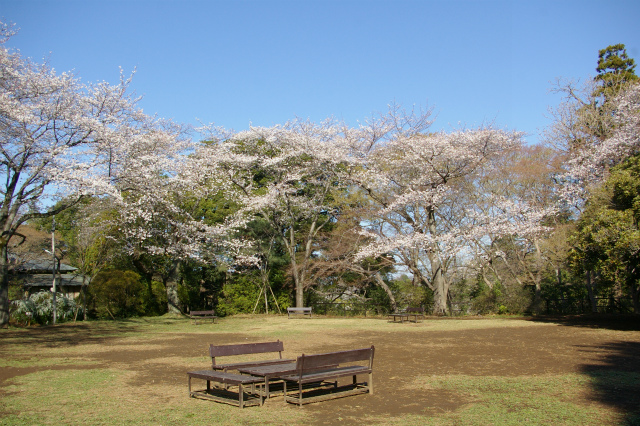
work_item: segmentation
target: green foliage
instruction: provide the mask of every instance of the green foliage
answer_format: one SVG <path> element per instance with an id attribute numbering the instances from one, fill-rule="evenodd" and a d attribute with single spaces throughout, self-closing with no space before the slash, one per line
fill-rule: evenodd
<path id="1" fill-rule="evenodd" d="M 502 293 L 501 291 L 502 285 L 498 283 L 494 284 L 491 289 L 483 280 L 479 279 L 475 287 L 471 293 L 472 301 L 471 310 L 479 314 L 485 314 L 496 313 Z"/>
<path id="2" fill-rule="evenodd" d="M 419 285 L 415 285 L 408 275 L 402 275 L 389 284 L 396 301 L 396 302 L 399 309 L 410 307 L 424 307 L 428 310 L 433 304 L 433 294 L 431 290 Z"/>
<path id="3" fill-rule="evenodd" d="M 573 247 L 570 253 L 571 264 L 575 272 L 580 275 L 589 270 L 596 273 L 600 295 L 611 295 L 611 292 L 624 292 L 633 297 L 636 310 L 638 309 L 638 283 L 640 279 L 640 231 L 637 226 L 640 213 L 640 156 L 634 156 L 612 169 L 609 177 L 601 189 L 593 192 L 577 225 L 576 231 L 572 238 Z"/>
<path id="4" fill-rule="evenodd" d="M 391 305 L 391 301 L 388 294 L 380 286 L 370 283 L 365 287 L 365 295 L 369 300 L 371 304 L 381 308 L 384 312 L 380 313 L 388 312 L 392 311 Z"/>
<path id="5" fill-rule="evenodd" d="M 166 314 L 167 310 L 167 305 L 168 299 L 167 290 L 162 282 L 156 280 L 152 280 L 149 286 L 148 284 L 143 292 L 143 315 L 153 316 Z M 140 281 L 144 284 L 143 280 Z"/>
<path id="6" fill-rule="evenodd" d="M 185 310 L 198 310 L 214 308 L 218 303 L 218 298 L 222 290 L 225 278 L 225 271 L 217 266 L 204 265 L 191 261 L 185 261 L 180 269 L 180 280 L 177 288 L 179 301 Z"/>
<path id="7" fill-rule="evenodd" d="M 260 288 L 262 281 L 259 271 L 253 270 L 248 270 L 240 273 L 230 274 L 224 285 L 221 296 L 218 301 L 217 312 L 221 315 L 230 315 L 242 313 L 252 313 L 257 302 L 256 312 L 264 312 L 264 294 L 261 295 Z M 284 273 L 275 271 L 276 273 L 270 275 L 269 282 L 276 297 L 278 305 L 281 310 L 285 310 L 290 304 L 288 292 L 283 288 L 284 280 Z M 277 312 L 277 307 L 269 290 L 267 289 L 267 298 L 270 312 Z"/>
<path id="8" fill-rule="evenodd" d="M 599 51 L 598 65 L 596 69 L 598 74 L 594 79 L 601 84 L 594 93 L 595 96 L 603 95 L 606 99 L 617 93 L 619 87 L 629 82 L 639 80 L 634 71 L 636 66 L 634 60 L 628 57 L 624 44 L 617 44 L 611 45 L 606 48 Z"/>
<path id="9" fill-rule="evenodd" d="M 89 305 L 91 306 L 92 314 L 100 318 L 123 318 L 140 315 L 145 312 L 145 287 L 141 280 L 139 275 L 132 271 L 111 270 L 101 272 L 94 278 L 89 289 Z"/>
<path id="10" fill-rule="evenodd" d="M 553 314 L 562 314 L 566 315 L 573 314 L 581 314 L 588 311 L 588 293 L 585 285 L 581 282 L 577 282 L 566 285 L 558 285 L 555 279 L 549 277 L 549 280 L 544 280 L 541 288 L 541 298 L 546 301 L 546 313 Z M 564 271 L 563 281 L 568 283 L 572 280 L 576 280 L 568 271 Z"/>
<path id="11" fill-rule="evenodd" d="M 506 286 L 499 282 L 494 283 L 492 287 L 488 286 L 480 276 L 470 294 L 471 298 L 471 311 L 480 314 L 520 314 L 528 311 L 532 303 L 533 299 L 532 286 Z"/>
<path id="12" fill-rule="evenodd" d="M 12 312 L 12 317 L 19 323 L 35 322 L 39 324 L 49 324 L 53 322 L 53 293 L 48 291 L 41 291 L 31 295 L 26 299 L 13 301 L 15 308 Z M 75 301 L 60 293 L 56 293 L 56 322 L 64 322 L 74 317 L 77 307 Z"/>
<path id="13" fill-rule="evenodd" d="M 248 313 L 252 312 L 254 306 L 259 296 L 259 288 L 257 284 L 259 278 L 256 273 L 244 273 L 234 277 L 225 283 L 223 288 L 222 295 L 219 300 L 217 311 L 221 316 L 243 313 Z"/>

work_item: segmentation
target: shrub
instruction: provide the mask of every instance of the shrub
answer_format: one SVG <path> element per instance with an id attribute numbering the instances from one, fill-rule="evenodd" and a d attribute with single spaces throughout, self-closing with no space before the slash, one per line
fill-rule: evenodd
<path id="1" fill-rule="evenodd" d="M 217 309 L 218 314 L 223 316 L 241 313 L 251 313 L 260 294 L 260 289 L 258 285 L 258 277 L 250 273 L 246 274 L 240 274 L 230 279 L 224 284 L 221 297 L 219 299 Z"/>
<path id="2" fill-rule="evenodd" d="M 41 291 L 31 295 L 26 299 L 13 301 L 15 308 L 12 313 L 12 317 L 18 322 L 25 323 L 32 321 L 41 324 L 48 324 L 53 322 L 53 293 L 49 291 Z M 68 298 L 64 295 L 60 293 L 56 293 L 56 322 L 63 322 L 74 317 L 77 306 L 74 300 Z"/>
<path id="3" fill-rule="evenodd" d="M 146 289 L 141 280 L 139 275 L 132 271 L 110 270 L 101 272 L 94 278 L 89 289 L 90 301 L 94 315 L 100 318 L 122 318 L 144 314 Z"/>

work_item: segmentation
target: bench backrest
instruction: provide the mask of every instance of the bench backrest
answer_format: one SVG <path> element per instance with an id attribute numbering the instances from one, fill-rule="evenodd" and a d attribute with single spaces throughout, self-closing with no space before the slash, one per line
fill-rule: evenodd
<path id="1" fill-rule="evenodd" d="M 190 311 L 190 315 L 215 315 L 215 311 L 213 310 L 210 310 L 206 311 Z"/>
<path id="2" fill-rule="evenodd" d="M 313 308 L 309 307 L 289 307 L 287 308 L 288 312 L 311 312 Z"/>
<path id="3" fill-rule="evenodd" d="M 334 367 L 341 364 L 357 362 L 358 361 L 368 361 L 369 369 L 373 367 L 374 347 L 373 345 L 369 348 L 367 348 L 320 354 L 304 355 L 304 354 L 297 358 L 297 364 L 296 369 L 301 374 L 305 371 L 321 369 L 324 367 Z"/>
<path id="4" fill-rule="evenodd" d="M 254 354 L 261 353 L 278 352 L 281 360 L 282 358 L 282 351 L 284 351 L 283 342 L 278 340 L 274 342 L 249 343 L 245 344 L 223 345 L 215 345 L 211 344 L 209 349 L 212 360 L 212 365 L 215 366 L 215 357 L 237 355 Z"/>

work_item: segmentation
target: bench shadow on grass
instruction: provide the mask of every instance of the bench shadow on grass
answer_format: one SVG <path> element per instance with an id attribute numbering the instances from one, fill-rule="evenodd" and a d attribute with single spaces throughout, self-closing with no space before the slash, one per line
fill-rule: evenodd
<path id="1" fill-rule="evenodd" d="M 586 364 L 581 367 L 581 372 L 589 377 L 593 394 L 592 399 L 597 402 L 606 404 L 621 413 L 624 419 L 622 424 L 631 425 L 640 425 L 640 342 L 624 341 L 618 341 L 594 346 L 583 346 L 582 350 L 604 353 L 597 364 Z"/>

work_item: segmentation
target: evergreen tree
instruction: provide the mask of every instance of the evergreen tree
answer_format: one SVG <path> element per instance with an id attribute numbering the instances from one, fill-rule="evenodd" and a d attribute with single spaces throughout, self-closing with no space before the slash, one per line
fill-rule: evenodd
<path id="1" fill-rule="evenodd" d="M 604 96 L 605 102 L 618 94 L 621 87 L 630 82 L 637 81 L 638 77 L 634 72 L 636 65 L 634 59 L 628 57 L 624 44 L 615 44 L 599 51 L 598 65 L 596 69 L 598 74 L 595 78 L 595 82 L 600 83 L 594 92 L 595 97 Z"/>

